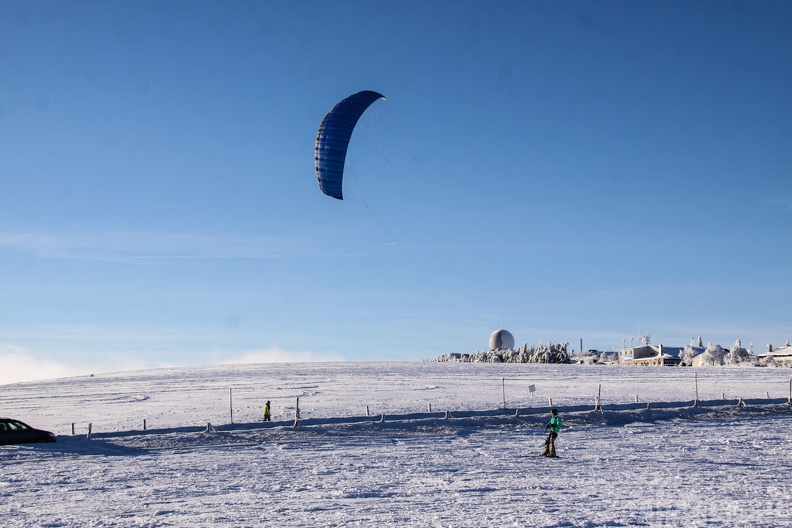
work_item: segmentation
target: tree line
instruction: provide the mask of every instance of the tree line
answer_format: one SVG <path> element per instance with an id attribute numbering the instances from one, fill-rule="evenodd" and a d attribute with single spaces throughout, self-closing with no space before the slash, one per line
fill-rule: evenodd
<path id="1" fill-rule="evenodd" d="M 537 346 L 524 344 L 516 349 L 501 349 L 486 351 L 479 351 L 472 353 L 448 353 L 440 356 L 434 361 L 443 362 L 466 362 L 489 363 L 568 363 L 570 359 L 568 352 L 568 343 L 557 343 L 551 342 L 547 344 L 541 343 Z"/>

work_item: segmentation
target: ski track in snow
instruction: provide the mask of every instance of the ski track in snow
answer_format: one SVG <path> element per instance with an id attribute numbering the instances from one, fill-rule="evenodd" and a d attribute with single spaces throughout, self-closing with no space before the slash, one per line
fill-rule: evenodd
<path id="1" fill-rule="evenodd" d="M 164 369 L 2 386 L 0 413 L 61 434 L 56 444 L 0 447 L 0 516 L 5 527 L 55 526 L 396 526 L 400 527 L 565 526 L 789 526 L 792 522 L 787 506 L 792 498 L 792 415 L 787 404 L 772 403 L 699 408 L 608 410 L 608 404 L 641 401 L 692 401 L 697 373 L 700 399 L 785 397 L 792 371 L 783 369 L 735 368 L 708 369 L 410 363 L 338 363 Z M 566 425 L 557 442 L 561 459 L 541 459 L 548 397 L 558 408 L 591 403 L 601 383 L 604 411 L 562 412 Z M 508 408 L 542 409 L 541 414 L 493 412 L 501 406 L 504 377 Z M 259 423 L 260 405 L 268 398 L 273 402 L 275 423 Z M 235 425 L 229 427 L 228 388 L 233 388 Z M 305 425 L 292 427 L 297 396 Z M 70 436 L 70 422 L 78 422 L 81 435 Z M 95 437 L 85 439 L 87 422 L 93 423 Z M 139 431 L 143 417 L 156 431 Z M 209 420 L 218 431 L 201 432 Z M 537 394 L 530 396 L 527 385 L 536 384 Z M 368 404 L 373 415 L 362 420 Z M 463 410 L 480 413 L 460 418 Z M 438 411 L 452 411 L 447 420 Z"/>

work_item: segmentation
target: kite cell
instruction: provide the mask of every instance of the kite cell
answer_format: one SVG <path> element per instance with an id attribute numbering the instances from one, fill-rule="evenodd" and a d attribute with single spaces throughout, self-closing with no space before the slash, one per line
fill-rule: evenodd
<path id="1" fill-rule="evenodd" d="M 372 103 L 384 96 L 376 92 L 365 90 L 350 96 L 338 103 L 324 118 L 319 128 L 316 141 L 315 157 L 316 173 L 320 189 L 327 195 L 341 200 L 343 199 L 342 188 L 343 172 L 348 145 L 355 126 L 361 116 Z"/>

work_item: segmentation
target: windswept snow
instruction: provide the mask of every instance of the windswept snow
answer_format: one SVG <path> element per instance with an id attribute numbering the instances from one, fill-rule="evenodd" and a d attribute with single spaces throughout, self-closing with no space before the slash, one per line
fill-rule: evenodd
<path id="1" fill-rule="evenodd" d="M 0 447 L 0 515 L 5 526 L 397 526 L 401 527 L 560 526 L 694 526 L 727 525 L 777 526 L 790 525 L 792 413 L 787 402 L 791 370 L 748 368 L 641 368 L 593 366 L 432 363 L 336 363 L 164 369 L 2 386 L 0 412 L 61 435 L 57 444 Z M 554 460 L 533 456 L 541 452 L 550 397 L 566 422 L 557 444 L 561 459 Z M 261 423 L 261 404 L 271 399 L 274 423 Z M 594 397 L 601 386 L 603 410 L 593 410 Z M 293 427 L 298 396 L 301 422 Z M 234 425 L 230 424 L 229 394 L 233 399 Z M 87 423 L 93 423 L 93 438 L 86 439 Z M 700 403 L 693 408 L 697 381 Z M 209 421 L 217 431 L 204 432 Z M 70 436 L 73 421 L 78 434 Z M 527 386 L 537 386 L 532 397 Z"/>

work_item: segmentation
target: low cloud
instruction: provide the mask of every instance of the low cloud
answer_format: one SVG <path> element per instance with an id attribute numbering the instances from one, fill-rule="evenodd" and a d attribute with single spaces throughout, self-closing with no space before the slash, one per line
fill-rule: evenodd
<path id="1" fill-rule="evenodd" d="M 220 361 L 219 364 L 242 364 L 275 363 L 310 362 L 331 362 L 344 361 L 344 358 L 336 354 L 317 354 L 312 352 L 302 351 L 286 351 L 278 347 L 274 347 L 264 350 L 255 350 L 243 353 L 240 355 Z"/>
<path id="2" fill-rule="evenodd" d="M 37 357 L 16 346 L 0 345 L 0 385 L 21 382 L 84 375 L 88 372 L 84 369 L 65 365 L 52 359 Z"/>
<path id="3" fill-rule="evenodd" d="M 103 373 L 133 371 L 167 367 L 186 367 L 192 364 L 181 361 L 161 361 L 152 363 L 139 358 L 117 354 L 104 358 L 100 361 L 92 361 L 77 365 L 68 365 L 56 360 L 38 355 L 18 346 L 0 344 L 0 385 Z M 200 364 L 219 364 L 223 365 L 242 364 L 313 362 L 336 362 L 346 360 L 337 354 L 318 354 L 307 351 L 286 351 L 278 346 L 267 349 L 247 351 L 232 357 L 216 358 L 208 358 Z"/>

